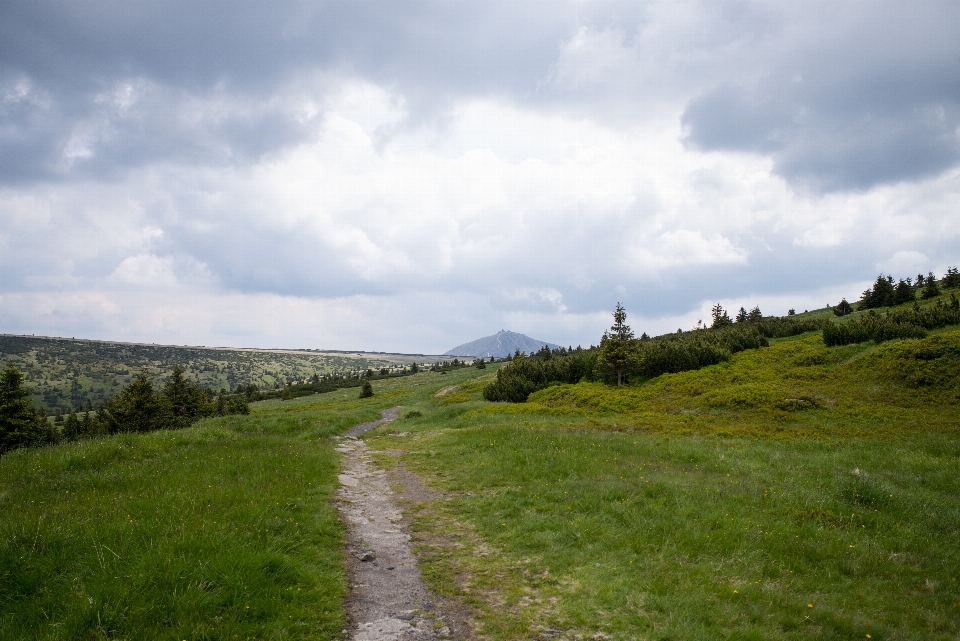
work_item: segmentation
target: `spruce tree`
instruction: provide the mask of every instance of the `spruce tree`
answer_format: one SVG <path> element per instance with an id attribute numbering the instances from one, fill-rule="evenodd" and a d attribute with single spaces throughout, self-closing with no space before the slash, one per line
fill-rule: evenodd
<path id="1" fill-rule="evenodd" d="M 625 322 L 627 315 L 624 308 L 620 302 L 618 302 L 615 311 L 613 315 L 614 323 L 610 331 L 611 335 L 617 340 L 623 341 L 628 340 L 633 338 L 633 333 L 631 329 Z"/>
<path id="2" fill-rule="evenodd" d="M 898 305 L 912 300 L 915 298 L 915 294 L 910 284 L 905 279 L 900 279 L 895 288 L 894 293 L 894 304 Z"/>
<path id="3" fill-rule="evenodd" d="M 614 323 L 609 333 L 605 332 L 602 338 L 597 360 L 596 368 L 601 376 L 615 378 L 618 387 L 625 383 L 628 375 L 637 369 L 641 361 L 639 342 L 634 339 L 632 331 L 626 323 L 626 313 L 622 305 L 618 302 L 614 315 Z"/>
<path id="4" fill-rule="evenodd" d="M 834 307 L 833 311 L 836 316 L 844 316 L 849 314 L 853 312 L 853 307 L 843 298 L 838 305 Z"/>
<path id="5" fill-rule="evenodd" d="M 50 440 L 50 432 L 33 408 L 29 398 L 30 392 L 23 384 L 24 376 L 11 361 L 0 374 L 0 453 L 17 448 L 42 445 Z"/>
<path id="6" fill-rule="evenodd" d="M 137 374 L 132 382 L 123 389 L 121 393 L 108 401 L 102 409 L 104 423 L 108 433 L 133 432 L 147 432 L 174 426 L 170 404 L 164 395 L 156 393 L 153 386 L 146 373 L 142 371 Z"/>
<path id="7" fill-rule="evenodd" d="M 374 394 L 373 389 L 370 381 L 365 381 L 361 389 L 360 393 L 359 398 L 371 398 Z"/>
<path id="8" fill-rule="evenodd" d="M 922 294 L 922 298 L 927 299 L 933 298 L 940 295 L 940 289 L 937 281 L 932 272 L 929 272 L 925 280 L 924 288 Z"/>
<path id="9" fill-rule="evenodd" d="M 735 323 L 746 323 L 748 319 L 748 314 L 744 307 L 741 307 L 737 314 L 735 318 Z"/>
<path id="10" fill-rule="evenodd" d="M 712 323 L 711 327 L 716 329 L 730 325 L 732 322 L 726 310 L 725 311 L 719 302 L 711 309 Z"/>

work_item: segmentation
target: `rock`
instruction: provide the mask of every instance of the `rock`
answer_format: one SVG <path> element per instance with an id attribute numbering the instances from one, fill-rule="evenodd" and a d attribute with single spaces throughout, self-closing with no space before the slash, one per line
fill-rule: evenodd
<path id="1" fill-rule="evenodd" d="M 375 552 L 367 550 L 357 554 L 357 558 L 362 562 L 368 562 L 373 561 L 376 557 Z"/>

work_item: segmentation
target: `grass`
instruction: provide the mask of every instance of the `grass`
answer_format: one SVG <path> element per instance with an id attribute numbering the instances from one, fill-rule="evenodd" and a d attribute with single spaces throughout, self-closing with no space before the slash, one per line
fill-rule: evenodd
<path id="1" fill-rule="evenodd" d="M 485 638 L 630 639 L 954 639 L 960 636 L 960 478 L 955 474 L 960 462 L 960 332 L 954 327 L 921 340 L 826 348 L 817 334 L 773 341 L 770 348 L 739 353 L 728 363 L 618 388 L 589 383 L 548 387 L 523 404 L 487 404 L 480 393 L 497 368 L 434 373 L 374 382 L 375 397 L 358 401 L 356 389 L 253 405 L 253 415 L 210 420 L 187 430 L 88 441 L 40 450 L 14 452 L 0 463 L 0 562 L 0 638 L 339 638 L 344 594 L 342 530 L 331 505 L 338 460 L 328 436 L 377 417 L 381 408 L 403 405 L 400 419 L 365 436 L 381 464 L 414 470 L 440 497 L 409 506 L 413 539 L 428 585 L 472 610 L 479 633 Z"/>
<path id="2" fill-rule="evenodd" d="M 14 451 L 0 459 L 0 639 L 340 639 L 345 622 L 343 610 L 346 582 L 342 553 L 343 529 L 331 500 L 336 487 L 339 459 L 330 437 L 358 423 L 378 418 L 380 409 L 399 404 L 404 398 L 426 399 L 440 386 L 476 375 L 476 370 L 445 375 L 431 373 L 374 383 L 375 397 L 360 401 L 355 388 L 287 401 L 275 400 L 254 404 L 252 415 L 209 419 L 187 429 L 88 440 L 43 449 Z"/>
<path id="3" fill-rule="evenodd" d="M 563 638 L 662 639 L 906 639 L 953 639 L 960 635 L 960 509 L 958 505 L 960 450 L 955 346 L 960 336 L 954 329 L 920 341 L 826 349 L 817 335 L 778 341 L 770 348 L 737 354 L 730 363 L 656 379 L 624 390 L 588 383 L 548 388 L 521 405 L 484 405 L 475 385 L 409 406 L 422 415 L 402 423 L 409 436 L 389 435 L 401 427 L 382 428 L 367 438 L 373 447 L 393 452 L 378 458 L 385 465 L 402 464 L 423 476 L 445 498 L 413 507 L 414 535 L 430 586 L 475 608 L 481 632 L 493 639 L 533 638 L 548 628 Z"/>

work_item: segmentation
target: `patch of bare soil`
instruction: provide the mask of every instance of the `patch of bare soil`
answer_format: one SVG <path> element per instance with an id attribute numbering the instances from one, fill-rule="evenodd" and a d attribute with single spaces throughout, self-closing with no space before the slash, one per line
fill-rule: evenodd
<path id="1" fill-rule="evenodd" d="M 343 454 L 342 467 L 336 504 L 348 529 L 347 562 L 350 579 L 350 590 L 347 602 L 347 613 L 351 625 L 350 638 L 356 641 L 417 641 L 456 638 L 464 638 L 461 625 L 451 621 L 444 608 L 445 603 L 432 596 L 424 584 L 416 558 L 411 551 L 410 540 L 399 508 L 385 472 L 374 464 L 367 446 L 356 436 L 397 417 L 399 408 L 382 411 L 383 420 L 356 426 L 339 439 L 337 450 Z"/>

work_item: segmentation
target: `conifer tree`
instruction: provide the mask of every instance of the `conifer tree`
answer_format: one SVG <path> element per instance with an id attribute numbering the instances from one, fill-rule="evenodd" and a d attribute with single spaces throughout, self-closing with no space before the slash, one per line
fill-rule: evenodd
<path id="1" fill-rule="evenodd" d="M 601 340 L 600 348 L 597 358 L 597 369 L 601 376 L 615 378 L 618 388 L 626 382 L 627 376 L 638 368 L 641 361 L 639 342 L 633 338 L 633 333 L 629 326 L 625 324 L 627 314 L 619 301 L 613 315 L 614 323 L 609 332 L 605 332 Z"/>
<path id="2" fill-rule="evenodd" d="M 924 288 L 922 294 L 922 298 L 927 299 L 934 298 L 940 294 L 940 289 L 937 281 L 932 272 L 929 272 L 925 280 Z"/>
<path id="3" fill-rule="evenodd" d="M 742 305 L 735 318 L 735 323 L 746 323 L 748 319 L 748 313 Z"/>
<path id="4" fill-rule="evenodd" d="M 719 302 L 711 309 L 712 323 L 711 327 L 716 329 L 730 325 L 732 322 L 726 310 L 725 311 Z"/>
<path id="5" fill-rule="evenodd" d="M 371 398 L 374 394 L 373 389 L 370 381 L 364 381 L 363 385 L 360 392 L 359 398 Z"/>
<path id="6" fill-rule="evenodd" d="M 763 316 L 759 307 L 760 306 L 756 306 L 748 313 L 748 321 L 751 323 L 757 323 L 763 320 Z"/>
<path id="7" fill-rule="evenodd" d="M 130 432 L 147 432 L 170 427 L 172 414 L 169 402 L 164 395 L 156 393 L 146 373 L 142 371 L 137 374 L 132 382 L 123 389 L 121 393 L 108 401 L 103 407 L 104 423 L 109 433 Z"/>
<path id="8" fill-rule="evenodd" d="M 50 432 L 33 408 L 29 398 L 30 392 L 23 384 L 24 376 L 11 361 L 0 374 L 0 453 L 18 448 L 41 445 L 50 441 Z"/>
<path id="9" fill-rule="evenodd" d="M 915 294 L 910 284 L 905 279 L 900 279 L 895 288 L 893 298 L 894 296 L 894 304 L 898 305 L 912 300 L 915 298 Z"/>
<path id="10" fill-rule="evenodd" d="M 946 273 L 941 281 L 941 285 L 946 288 L 956 287 L 960 286 L 960 272 L 957 267 L 948 267 Z"/>
<path id="11" fill-rule="evenodd" d="M 843 298 L 838 305 L 834 307 L 833 311 L 836 316 L 844 316 L 849 314 L 853 312 L 853 307 Z"/>
<path id="12" fill-rule="evenodd" d="M 620 302 L 618 302 L 615 311 L 613 315 L 614 323 L 610 330 L 611 335 L 617 340 L 623 341 L 628 340 L 633 338 L 633 333 L 630 327 L 625 323 L 627 315 L 624 308 Z"/>

